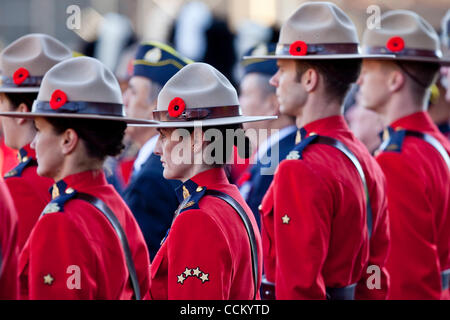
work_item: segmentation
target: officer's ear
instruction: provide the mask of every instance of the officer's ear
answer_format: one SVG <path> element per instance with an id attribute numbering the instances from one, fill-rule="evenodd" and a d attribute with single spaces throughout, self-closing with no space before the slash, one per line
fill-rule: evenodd
<path id="1" fill-rule="evenodd" d="M 388 76 L 387 82 L 387 86 L 390 92 L 392 93 L 400 91 L 404 86 L 406 81 L 405 74 L 400 70 L 396 68 L 391 70 Z"/>
<path id="2" fill-rule="evenodd" d="M 68 155 L 72 153 L 77 147 L 78 143 L 80 139 L 78 135 L 74 129 L 70 128 L 67 128 L 61 135 L 61 148 L 62 152 L 64 155 Z"/>
<path id="3" fill-rule="evenodd" d="M 14 111 L 26 113 L 31 111 L 28 106 L 24 103 L 20 103 L 16 110 Z M 24 118 L 15 118 L 17 124 L 23 124 L 30 120 L 28 120 Z"/>
<path id="4" fill-rule="evenodd" d="M 301 78 L 301 82 L 306 92 L 310 93 L 310 92 L 314 91 L 317 87 L 320 79 L 319 74 L 317 70 L 313 68 L 308 68 L 303 74 Z"/>

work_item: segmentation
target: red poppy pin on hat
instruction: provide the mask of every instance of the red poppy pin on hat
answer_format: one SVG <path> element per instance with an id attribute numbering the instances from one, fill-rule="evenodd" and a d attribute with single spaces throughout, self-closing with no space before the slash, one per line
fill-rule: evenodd
<path id="1" fill-rule="evenodd" d="M 392 52 L 398 52 L 403 50 L 405 45 L 404 41 L 401 37 L 397 36 L 394 36 L 389 39 L 386 44 L 386 48 Z"/>
<path id="2" fill-rule="evenodd" d="M 294 41 L 290 46 L 289 53 L 294 56 L 299 56 L 306 55 L 307 53 L 307 45 L 305 42 L 301 41 Z"/>
<path id="3" fill-rule="evenodd" d="M 169 104 L 168 109 L 169 115 L 174 118 L 176 118 L 180 116 L 184 111 L 186 106 L 184 100 L 178 97 L 175 97 Z"/>
<path id="4" fill-rule="evenodd" d="M 16 70 L 13 75 L 13 81 L 15 84 L 19 86 L 20 85 L 27 79 L 29 75 L 29 71 L 25 68 L 21 67 Z"/>
<path id="5" fill-rule="evenodd" d="M 61 90 L 57 89 L 52 93 L 51 98 L 49 102 L 50 106 L 53 110 L 56 110 L 63 106 L 67 101 L 67 97 L 65 93 Z"/>

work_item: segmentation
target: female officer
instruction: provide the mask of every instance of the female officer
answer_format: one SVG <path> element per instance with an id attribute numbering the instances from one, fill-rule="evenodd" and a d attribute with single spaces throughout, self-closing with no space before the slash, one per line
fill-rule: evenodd
<path id="1" fill-rule="evenodd" d="M 138 299 L 149 290 L 149 257 L 144 238 L 131 212 L 112 186 L 107 183 L 102 168 L 105 157 L 118 155 L 123 147 L 122 140 L 126 125 L 134 120 L 124 118 L 120 87 L 113 74 L 96 59 L 82 57 L 68 59 L 54 66 L 44 76 L 38 96 L 33 105 L 32 113 L 6 112 L 1 115 L 34 119 L 37 133 L 31 145 L 35 149 L 38 163 L 37 173 L 57 181 L 52 188 L 52 200 L 45 208 L 34 228 L 19 258 L 19 270 L 21 299 Z"/>
<path id="2" fill-rule="evenodd" d="M 18 39 L 5 48 L 0 55 L 0 67 L 3 72 L 3 81 L 0 86 L 0 111 L 11 111 L 30 112 L 34 100 L 36 99 L 43 76 L 52 66 L 73 56 L 71 50 L 58 40 L 45 34 L 29 34 Z M 30 148 L 30 144 L 35 134 L 35 129 L 31 119 L 1 117 L 2 125 L 6 145 L 18 151 L 19 164 L 5 175 L 5 180 L 13 199 L 18 215 L 18 244 L 20 252 L 28 238 L 32 229 L 45 206 L 51 200 L 48 190 L 53 183 L 52 179 L 40 176 L 36 173 L 37 167 L 35 152 Z"/>
<path id="3" fill-rule="evenodd" d="M 223 168 L 233 145 L 235 137 L 242 138 L 237 130 L 243 122 L 263 120 L 275 117 L 246 117 L 241 115 L 236 91 L 225 77 L 210 65 L 202 63 L 194 63 L 184 67 L 167 82 L 160 93 L 154 117 L 158 122 L 160 136 L 154 152 L 161 156 L 165 178 L 182 180 L 182 184 L 176 191 L 180 204 L 174 215 L 174 219 L 165 239 L 152 264 L 150 294 L 153 299 L 252 299 L 259 298 L 258 290 L 262 272 L 260 235 L 252 212 L 241 197 L 237 188 L 228 182 Z"/>

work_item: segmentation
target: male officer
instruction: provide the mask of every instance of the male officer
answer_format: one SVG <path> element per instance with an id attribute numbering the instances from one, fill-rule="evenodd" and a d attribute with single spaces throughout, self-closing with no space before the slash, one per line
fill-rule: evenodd
<path id="1" fill-rule="evenodd" d="M 277 119 L 255 122 L 244 123 L 243 127 L 248 131 L 253 131 L 258 147 L 253 159 L 254 164 L 248 167 L 237 182 L 241 193 L 254 214 L 259 227 L 260 225 L 259 206 L 272 180 L 275 169 L 281 159 L 284 159 L 295 144 L 296 129 L 293 116 L 280 114 L 278 101 L 275 92 L 275 88 L 269 84 L 270 79 L 277 71 L 276 60 L 244 60 L 242 64 L 244 71 L 244 75 L 241 81 L 239 100 L 244 114 L 250 116 L 264 116 L 277 115 Z M 258 55 L 275 52 L 275 43 L 257 45 L 246 52 L 245 56 Z M 266 133 L 259 132 L 264 129 Z"/>
<path id="2" fill-rule="evenodd" d="M 0 87 L 0 111 L 7 111 L 30 112 L 40 86 L 41 81 L 45 73 L 55 64 L 72 56 L 71 50 L 58 40 L 45 34 L 29 34 L 18 39 L 5 48 L 1 53 L 0 66 L 3 72 L 3 81 Z M 6 146 L 19 150 L 18 154 L 20 163 L 5 175 L 5 180 L 13 198 L 18 214 L 19 228 L 18 240 L 19 250 L 23 247 L 32 229 L 45 206 L 50 200 L 49 189 L 53 182 L 52 179 L 38 176 L 36 172 L 37 164 L 35 152 L 30 146 L 36 132 L 32 120 L 18 118 L 16 119 L 1 117 Z"/>
<path id="3" fill-rule="evenodd" d="M 381 29 L 365 30 L 363 38 L 363 49 L 365 53 L 376 54 L 380 52 L 392 52 L 394 57 L 382 59 L 372 58 L 364 60 L 361 75 L 358 81 L 360 88 L 360 103 L 365 107 L 373 110 L 382 115 L 387 127 L 377 160 L 384 172 L 387 180 L 387 193 L 391 227 L 391 249 L 386 266 L 391 277 L 391 299 L 438 299 L 445 295 L 450 271 L 450 206 L 450 176 L 448 154 L 450 150 L 450 143 L 440 132 L 426 112 L 430 87 L 436 79 L 441 64 L 450 62 L 440 59 L 441 54 L 438 36 L 430 24 L 414 12 L 403 10 L 393 10 L 385 13 L 381 18 Z"/>
<path id="4" fill-rule="evenodd" d="M 300 128 L 299 143 L 279 165 L 271 185 L 263 200 L 261 214 L 265 272 L 267 281 L 275 284 L 276 299 L 353 299 L 356 291 L 356 298 L 385 298 L 388 288 L 388 279 L 384 269 L 384 263 L 388 248 L 388 221 L 384 191 L 385 182 L 382 172 L 365 147 L 350 131 L 342 115 L 341 105 L 350 84 L 358 78 L 361 56 L 358 51 L 358 40 L 355 27 L 343 11 L 333 4 L 325 2 L 308 2 L 299 7 L 282 26 L 276 53 L 271 59 L 277 59 L 278 71 L 271 80 L 276 89 L 281 112 L 296 117 L 296 125 Z M 381 274 L 381 287 L 371 291 L 366 284 L 368 265 L 376 264 Z"/>
<path id="5" fill-rule="evenodd" d="M 133 167 L 134 171 L 129 185 L 124 192 L 123 197 L 130 208 L 143 232 L 149 251 L 151 260 L 153 259 L 168 228 L 173 218 L 173 213 L 176 209 L 176 197 L 174 190 L 178 185 L 178 181 L 169 181 L 162 177 L 163 168 L 160 161 L 160 157 L 153 153 L 158 136 L 155 128 L 135 127 L 127 127 L 127 135 L 141 147 Z M 192 61 L 183 57 L 172 48 L 159 42 L 146 42 L 139 46 L 134 63 L 133 75 L 129 82 L 129 86 L 124 95 L 124 101 L 127 115 L 134 118 L 147 119 L 152 119 L 152 112 L 156 106 L 157 96 L 167 80 L 183 67 Z"/>

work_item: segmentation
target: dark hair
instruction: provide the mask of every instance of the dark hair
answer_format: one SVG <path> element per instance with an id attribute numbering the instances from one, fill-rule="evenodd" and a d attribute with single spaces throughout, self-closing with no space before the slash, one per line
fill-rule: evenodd
<path id="1" fill-rule="evenodd" d="M 351 84 L 357 81 L 360 72 L 362 60 L 360 59 L 342 59 L 340 60 L 311 60 L 305 61 L 301 60 L 297 60 L 297 81 L 300 81 L 304 72 L 311 68 L 316 70 L 324 80 L 326 91 L 332 99 L 336 99 L 341 103 L 342 103 Z"/>
<path id="2" fill-rule="evenodd" d="M 38 93 L 36 92 L 28 92 L 22 93 L 10 92 L 6 92 L 4 93 L 7 99 L 9 100 L 13 107 L 13 111 L 14 111 L 18 108 L 21 103 L 23 103 L 28 107 L 28 111 L 31 111 L 34 100 L 37 98 Z"/>
<path id="3" fill-rule="evenodd" d="M 216 126 L 205 126 L 201 128 L 203 132 L 207 132 L 208 130 L 213 129 L 218 130 L 220 134 L 216 137 L 217 136 L 212 136 L 211 143 L 215 143 L 219 139 L 223 139 L 222 146 L 223 146 L 222 153 L 222 158 L 217 159 L 215 153 L 211 154 L 213 158 L 219 160 L 213 165 L 220 167 L 224 166 L 230 158 L 233 148 L 229 147 L 232 142 L 232 145 L 237 147 L 238 154 L 241 158 L 248 159 L 252 153 L 250 140 L 245 134 L 242 124 L 230 124 L 232 125 Z M 230 141 L 228 133 L 233 132 L 233 139 L 234 140 Z M 194 127 L 186 128 L 191 134 L 195 129 Z"/>
<path id="4" fill-rule="evenodd" d="M 74 130 L 80 138 L 83 140 L 89 156 L 97 159 L 104 160 L 108 156 L 115 156 L 121 153 L 124 148 L 123 140 L 126 127 L 127 127 L 126 123 L 122 121 L 89 119 L 50 118 L 49 117 L 45 119 L 53 126 L 56 133 L 61 134 L 66 130 L 70 128 Z"/>
<path id="5" fill-rule="evenodd" d="M 434 83 L 437 78 L 440 69 L 440 65 L 436 63 L 430 63 L 407 61 L 396 61 L 397 64 L 404 73 L 411 79 L 410 84 L 410 91 L 412 95 L 415 102 L 421 105 L 426 93 L 430 86 Z"/>

